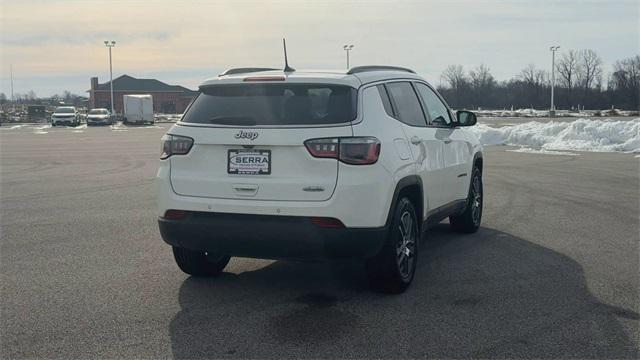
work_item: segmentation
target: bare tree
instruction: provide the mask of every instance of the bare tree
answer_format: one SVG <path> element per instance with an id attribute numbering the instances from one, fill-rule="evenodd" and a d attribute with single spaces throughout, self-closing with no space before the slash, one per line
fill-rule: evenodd
<path id="1" fill-rule="evenodd" d="M 542 86 L 546 80 L 546 74 L 544 70 L 540 70 L 536 68 L 534 64 L 530 64 L 522 70 L 518 76 L 519 79 L 525 83 L 537 87 Z"/>
<path id="2" fill-rule="evenodd" d="M 609 90 L 613 92 L 615 100 L 618 100 L 618 103 L 623 105 L 628 108 L 640 109 L 640 54 L 633 57 L 617 61 L 614 65 L 614 69 L 609 81 Z"/>
<path id="3" fill-rule="evenodd" d="M 27 100 L 32 101 L 37 99 L 37 95 L 36 94 L 33 90 L 29 90 L 25 96 Z"/>
<path id="4" fill-rule="evenodd" d="M 640 55 L 635 55 L 637 56 L 617 61 L 614 65 L 614 71 L 612 75 L 612 87 L 615 89 L 636 88 L 640 87 Z"/>
<path id="5" fill-rule="evenodd" d="M 574 50 L 570 50 L 566 53 L 564 53 L 557 63 L 556 68 L 560 76 L 560 85 L 567 88 L 570 93 L 575 85 L 576 79 L 577 74 L 579 66 L 579 60 L 578 53 Z"/>
<path id="6" fill-rule="evenodd" d="M 65 102 L 66 103 L 71 103 L 72 99 L 73 101 L 73 96 L 71 92 L 67 90 L 64 90 L 62 95 L 61 97 Z"/>
<path id="7" fill-rule="evenodd" d="M 462 88 L 465 83 L 467 82 L 463 67 L 462 65 L 449 65 L 444 71 L 441 76 L 444 81 L 446 81 L 450 88 L 454 89 L 458 89 Z"/>
<path id="8" fill-rule="evenodd" d="M 579 65 L 578 80 L 585 91 L 590 89 L 602 78 L 602 61 L 596 52 L 590 49 L 580 50 L 579 57 Z"/>
<path id="9" fill-rule="evenodd" d="M 472 86 L 476 89 L 485 89 L 494 85 L 495 85 L 495 81 L 490 71 L 490 68 L 482 64 L 481 64 L 469 72 L 469 78 L 470 76 Z"/>

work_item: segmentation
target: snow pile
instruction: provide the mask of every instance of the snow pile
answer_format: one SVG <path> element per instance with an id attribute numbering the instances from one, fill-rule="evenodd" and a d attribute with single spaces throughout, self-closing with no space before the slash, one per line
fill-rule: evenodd
<path id="1" fill-rule="evenodd" d="M 155 113 L 154 116 L 154 120 L 157 122 L 175 122 L 179 121 L 183 114 L 169 114 Z"/>
<path id="2" fill-rule="evenodd" d="M 127 127 L 122 124 L 123 123 L 118 122 L 118 123 L 111 125 L 110 127 L 112 131 L 127 131 L 128 129 Z"/>
<path id="3" fill-rule="evenodd" d="M 596 110 L 583 110 L 556 110 L 555 117 L 573 117 L 577 118 L 592 117 L 607 117 L 630 116 L 638 116 L 639 114 L 638 110 L 632 111 L 616 109 Z M 472 110 L 480 117 L 522 117 L 526 118 L 537 117 L 549 117 L 549 110 L 538 110 L 530 108 L 525 108 L 523 109 L 515 109 L 510 110 L 506 109 L 500 110 L 490 110 L 482 109 Z"/>
<path id="4" fill-rule="evenodd" d="M 635 152 L 640 153 L 640 117 L 631 120 L 621 121 L 580 119 L 568 122 L 556 122 L 552 121 L 547 123 L 535 122 L 529 122 L 515 125 L 500 127 L 493 127 L 483 124 L 479 124 L 471 128 L 483 145 L 510 145 L 542 150 L 559 150 L 605 152 Z"/>
<path id="5" fill-rule="evenodd" d="M 36 127 L 33 133 L 36 134 L 47 134 L 48 132 L 43 130 L 48 129 L 49 129 L 52 127 L 51 124 L 47 124 L 42 126 Z"/>

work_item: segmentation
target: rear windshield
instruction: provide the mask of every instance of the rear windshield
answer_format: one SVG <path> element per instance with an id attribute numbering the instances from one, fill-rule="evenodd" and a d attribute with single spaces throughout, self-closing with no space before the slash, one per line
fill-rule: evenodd
<path id="1" fill-rule="evenodd" d="M 75 111 L 76 110 L 72 107 L 59 107 L 55 109 L 55 113 L 74 113 Z"/>
<path id="2" fill-rule="evenodd" d="M 339 85 L 319 84 L 235 84 L 215 85 L 201 88 L 201 92 L 183 117 L 182 122 L 191 123 L 246 126 L 279 125 L 319 125 L 343 123 L 353 121 L 356 116 L 356 98 L 357 90 L 351 87 Z"/>
<path id="3" fill-rule="evenodd" d="M 94 115 L 99 115 L 108 114 L 108 111 L 105 109 L 94 109 L 90 110 L 89 114 Z"/>

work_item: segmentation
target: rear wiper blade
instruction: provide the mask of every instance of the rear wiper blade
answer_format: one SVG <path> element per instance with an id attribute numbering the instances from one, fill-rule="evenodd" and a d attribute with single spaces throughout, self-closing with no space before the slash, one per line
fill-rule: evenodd
<path id="1" fill-rule="evenodd" d="M 229 125 L 252 126 L 256 126 L 256 121 L 252 117 L 246 116 L 218 116 L 210 119 L 209 118 L 209 122 L 213 124 Z"/>

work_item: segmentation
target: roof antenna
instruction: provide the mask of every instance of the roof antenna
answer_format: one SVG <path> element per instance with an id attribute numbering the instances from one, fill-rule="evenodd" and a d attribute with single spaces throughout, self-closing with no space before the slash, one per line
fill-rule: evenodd
<path id="1" fill-rule="evenodd" d="M 288 65 L 287 53 L 286 46 L 286 42 L 284 38 L 283 39 L 284 55 L 285 63 L 284 72 L 293 72 L 296 70 Z"/>

